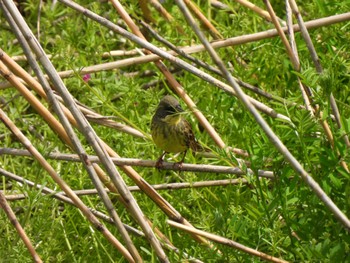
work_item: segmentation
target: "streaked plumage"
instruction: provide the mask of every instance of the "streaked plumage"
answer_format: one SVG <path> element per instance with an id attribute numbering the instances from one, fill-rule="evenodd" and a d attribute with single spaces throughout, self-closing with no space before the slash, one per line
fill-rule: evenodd
<path id="1" fill-rule="evenodd" d="M 167 153 L 177 153 L 184 152 L 184 156 L 180 164 L 184 159 L 188 148 L 190 148 L 194 151 L 198 151 L 203 150 L 201 146 L 196 140 L 192 130 L 191 126 L 188 121 L 184 118 L 182 113 L 183 111 L 179 103 L 173 96 L 167 95 L 160 102 L 152 119 L 151 126 L 151 132 L 154 143 L 161 149 L 166 152 L 158 159 L 158 165 L 162 160 L 163 156 Z"/>

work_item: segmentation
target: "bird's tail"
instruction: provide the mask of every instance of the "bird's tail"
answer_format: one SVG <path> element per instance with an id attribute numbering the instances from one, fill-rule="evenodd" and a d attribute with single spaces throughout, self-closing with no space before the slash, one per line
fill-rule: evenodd
<path id="1" fill-rule="evenodd" d="M 192 142 L 191 140 L 189 147 L 190 147 L 192 151 L 197 152 L 211 152 L 211 150 L 201 145 L 197 140 L 193 140 Z"/>

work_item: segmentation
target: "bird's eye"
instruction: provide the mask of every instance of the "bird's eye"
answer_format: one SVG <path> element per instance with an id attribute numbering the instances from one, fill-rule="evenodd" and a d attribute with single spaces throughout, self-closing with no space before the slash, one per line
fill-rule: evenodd
<path id="1" fill-rule="evenodd" d="M 176 111 L 173 107 L 169 105 L 169 107 L 168 105 L 165 109 L 168 113 L 172 113 L 171 114 L 176 112 Z"/>

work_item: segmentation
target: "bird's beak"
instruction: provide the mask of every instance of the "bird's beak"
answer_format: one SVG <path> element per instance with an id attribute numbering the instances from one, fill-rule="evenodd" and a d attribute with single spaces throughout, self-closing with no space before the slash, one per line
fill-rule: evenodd
<path id="1" fill-rule="evenodd" d="M 184 112 L 184 111 L 180 105 L 177 105 L 175 108 L 177 112 Z"/>

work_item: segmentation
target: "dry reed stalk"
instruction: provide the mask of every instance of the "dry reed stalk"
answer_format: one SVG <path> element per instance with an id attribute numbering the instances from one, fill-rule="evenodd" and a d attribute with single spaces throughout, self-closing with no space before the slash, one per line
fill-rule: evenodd
<path id="1" fill-rule="evenodd" d="M 80 199 L 71 189 L 39 152 L 24 135 L 16 126 L 7 116 L 0 108 L 0 119 L 7 127 L 17 138 L 28 150 L 40 164 L 48 173 L 51 177 L 60 187 L 75 204 L 79 209 L 95 228 L 97 230 L 102 233 L 109 242 L 130 262 L 135 262 L 134 260 L 126 248 L 111 234 L 107 228 L 101 224 L 99 220 L 95 217 L 84 203 Z"/>
<path id="2" fill-rule="evenodd" d="M 254 4 L 246 0 L 234 0 L 237 2 L 243 6 L 244 6 L 256 13 L 260 16 L 271 22 L 272 22 L 273 19 L 267 11 L 262 9 Z M 279 21 L 283 21 L 283 20 L 279 18 L 278 17 Z"/>
<path id="3" fill-rule="evenodd" d="M 165 77 L 174 91 L 181 97 L 196 117 L 203 127 L 214 141 L 220 148 L 224 148 L 225 144 L 219 135 L 212 126 L 206 118 L 197 108 L 193 101 L 188 95 L 184 89 L 181 85 L 169 71 L 165 65 L 162 61 L 158 60 L 159 61 L 155 61 L 155 64 Z M 120 3 L 116 0 L 110 0 L 120 15 L 134 34 L 145 42 L 150 44 L 144 37 L 141 32 Z M 93 20 L 96 16 L 90 16 Z"/>
<path id="4" fill-rule="evenodd" d="M 300 62 L 297 50 L 293 25 L 292 13 L 288 0 L 285 0 L 286 4 L 286 13 L 287 27 L 288 29 L 286 33 L 288 34 L 290 40 L 291 52 L 293 59 L 296 63 L 295 64 L 300 70 Z M 312 93 L 310 88 L 305 85 L 303 85 L 299 76 L 297 77 L 298 81 L 299 89 L 300 89 L 303 100 L 304 100 L 305 108 L 309 112 L 311 116 L 314 116 L 314 114 L 312 106 L 309 97 L 311 93 Z"/>
<path id="5" fill-rule="evenodd" d="M 301 30 L 302 36 L 307 46 L 317 72 L 321 75 L 323 73 L 323 69 L 312 41 L 299 10 L 297 5 L 294 0 L 288 0 L 291 7 L 292 11 L 296 18 L 298 22 L 299 26 Z M 320 123 L 333 149 L 334 149 L 334 140 L 332 132 L 326 120 L 322 119 L 323 114 L 321 110 L 319 110 L 316 104 L 315 111 L 320 119 Z M 350 173 L 350 171 L 346 163 L 342 158 L 340 154 L 339 150 L 335 150 L 340 159 L 340 163 L 344 170 Z M 336 104 L 332 91 L 330 94 L 330 103 Z M 340 116 L 339 112 L 334 112 L 334 115 Z M 331 108 L 336 111 L 339 108 L 335 107 Z"/>
<path id="6" fill-rule="evenodd" d="M 240 179 L 228 179 L 222 180 L 204 181 L 194 182 L 186 183 L 188 182 L 178 183 L 171 183 L 152 185 L 153 188 L 157 190 L 175 190 L 191 188 L 198 188 L 209 187 L 224 186 L 242 184 L 247 184 L 248 182 L 247 180 L 243 178 L 238 178 Z M 74 191 L 78 196 L 83 195 L 96 195 L 97 193 L 96 189 L 86 189 L 82 190 L 76 190 Z M 133 192 L 134 191 L 141 191 L 139 187 L 137 186 L 128 186 L 129 190 Z M 58 193 L 61 194 L 65 194 L 63 193 Z"/>
<path id="7" fill-rule="evenodd" d="M 24 179 L 19 176 L 4 170 L 0 167 L 0 174 L 1 174 L 8 178 L 37 189 L 41 191 L 42 193 L 68 204 L 75 206 L 74 202 L 63 192 L 58 193 L 55 191 L 45 186 L 40 185 L 31 181 Z M 188 255 L 188 254 L 184 253 L 174 246 L 157 228 L 152 226 L 152 222 L 148 221 L 154 230 L 157 235 L 163 243 L 162 245 L 167 249 L 173 251 L 178 254 L 180 254 L 187 258 L 192 262 L 202 263 L 203 262 Z M 91 208 L 89 208 L 91 212 L 99 218 L 113 225 L 113 219 L 106 215 L 101 212 Z M 137 237 L 145 237 L 145 235 L 140 231 L 128 225 L 124 224 L 124 226 L 127 230 L 130 233 Z M 26 198 L 26 195 L 14 195 L 12 196 L 6 195 L 6 199 L 12 201 L 21 199 Z M 84 192 L 78 191 L 73 191 L 78 195 L 84 194 L 98 194 L 97 190 L 93 189 L 90 193 L 86 190 L 81 190 Z M 130 187 L 131 190 L 136 187 Z"/>
<path id="8" fill-rule="evenodd" d="M 34 78 L 29 74 L 9 56 L 0 48 L 0 60 L 13 72 L 24 81 L 27 85 L 41 96 L 41 97 L 47 101 L 47 97 L 40 83 Z M 139 131 L 127 125 L 120 123 L 116 122 L 101 115 L 81 105 L 77 105 L 84 114 L 85 114 L 87 118 L 93 122 L 98 123 L 102 125 L 114 128 L 122 132 L 132 135 L 136 137 L 145 138 L 145 135 Z M 61 106 L 66 115 L 70 119 L 71 123 L 74 119 L 66 108 L 62 103 Z M 57 97 L 61 102 L 62 100 L 58 95 Z"/>
<path id="9" fill-rule="evenodd" d="M 20 183 L 25 184 L 32 188 L 35 188 L 41 192 L 45 195 L 49 196 L 70 205 L 76 206 L 74 202 L 63 192 L 57 193 L 57 191 L 49 188 L 49 187 L 38 184 L 29 180 L 0 168 L 0 174 L 10 179 Z M 105 214 L 95 209 L 88 207 L 89 210 L 97 217 L 109 223 L 110 224 L 114 224 L 113 219 Z M 144 236 L 142 232 L 136 229 L 125 224 L 124 223 L 124 227 L 128 230 L 127 231 L 138 237 L 143 236 Z M 79 192 L 75 191 L 72 192 L 79 194 Z M 95 192 L 97 195 L 97 191 L 95 188 Z M 105 190 L 108 191 L 108 189 Z"/>
<path id="10" fill-rule="evenodd" d="M 197 65 L 202 67 L 209 71 L 221 76 L 221 72 L 216 68 L 192 56 L 191 56 L 185 52 L 180 48 L 176 47 L 175 45 L 168 41 L 157 33 L 150 25 L 143 21 L 140 21 L 141 25 L 158 41 L 167 47 L 171 50 L 175 51 L 176 53 L 194 63 Z"/>
<path id="11" fill-rule="evenodd" d="M 13 193 L 5 195 L 5 199 L 8 201 L 12 201 L 23 200 L 27 198 L 28 196 L 25 194 L 14 194 Z M 2 189 L 0 192 L 3 192 Z"/>
<path id="12" fill-rule="evenodd" d="M 209 239 L 215 242 L 232 247 L 233 247 L 251 255 L 253 255 L 265 260 L 273 262 L 283 263 L 287 263 L 288 261 L 274 257 L 254 249 L 245 246 L 239 243 L 229 239 L 210 233 L 187 226 L 178 223 L 170 220 L 166 220 L 169 225 L 185 231 L 191 234 L 197 234 Z"/>
<path id="13" fill-rule="evenodd" d="M 223 38 L 219 31 L 213 26 L 209 19 L 206 18 L 195 4 L 190 0 L 185 0 L 185 3 L 188 7 L 198 19 L 205 28 L 207 28 L 210 34 L 215 40 Z"/>
<path id="14" fill-rule="evenodd" d="M 244 44 L 278 36 L 278 30 L 272 29 L 257 33 L 249 34 L 241 36 L 229 38 L 230 39 L 219 40 L 212 43 L 213 48 L 220 48 Z M 142 63 L 146 63 L 158 60 L 159 56 L 155 54 L 150 54 L 152 55 L 148 55 L 136 58 L 131 58 L 115 62 L 106 63 L 99 65 L 87 67 L 83 68 L 80 72 L 81 75 L 97 72 L 101 70 L 108 70 L 115 69 L 120 67 L 134 65 Z M 304 23 L 307 29 L 312 29 L 324 26 L 326 26 L 350 20 L 350 12 L 348 13 L 341 14 L 313 20 Z M 183 51 L 189 54 L 194 53 L 202 52 L 206 49 L 201 45 L 196 45 L 188 47 L 182 47 Z M 60 77 L 65 78 L 75 75 L 76 70 L 67 70 L 59 73 Z M 0 88 L 1 90 L 12 86 L 7 83 L 0 83 Z M 292 29 L 295 33 L 300 31 L 299 25 L 293 25 Z M 282 27 L 283 31 L 286 32 L 288 31 L 288 27 Z M 169 53 L 175 55 L 175 53 L 170 51 Z M 107 57 L 108 52 L 104 53 Z"/>
<path id="15" fill-rule="evenodd" d="M 41 263 L 42 261 L 40 257 L 35 250 L 35 249 L 18 220 L 17 219 L 15 214 L 12 210 L 10 206 L 7 202 L 5 197 L 2 191 L 0 191 L 0 206 L 4 211 L 12 225 L 13 225 L 18 233 L 18 234 L 27 248 L 32 257 L 35 263 L 36 262 Z"/>
<path id="16" fill-rule="evenodd" d="M 104 189 L 102 183 L 98 177 L 92 164 L 85 159 L 86 153 L 73 129 L 70 124 L 60 105 L 43 74 L 40 68 L 36 62 L 30 50 L 29 44 L 32 44 L 32 48 L 36 51 L 38 57 L 45 58 L 43 54 L 41 47 L 35 43 L 33 44 L 34 37 L 21 15 L 15 7 L 13 3 L 9 1 L 5 1 L 5 4 L 1 6 L 9 23 L 12 27 L 27 56 L 29 62 L 42 84 L 42 86 L 45 90 L 48 100 L 60 119 L 73 147 L 79 155 L 84 166 L 97 190 L 103 202 L 111 216 L 115 225 L 119 231 L 126 244 L 126 245 L 135 261 L 140 262 L 142 261 L 140 256 L 118 215 L 112 203 Z M 26 43 L 25 35 L 30 41 Z M 42 54 L 39 55 L 40 51 Z M 85 131 L 87 130 L 81 129 Z"/>
<path id="17" fill-rule="evenodd" d="M 188 106 L 189 106 L 191 110 L 195 110 L 195 105 L 189 96 L 187 95 L 185 91 L 170 72 L 162 61 L 155 61 L 155 64 L 157 67 L 163 74 L 168 81 L 170 85 L 185 101 Z M 144 40 L 145 39 L 141 32 L 123 7 L 118 0 L 111 0 L 112 4 L 134 34 Z M 194 114 L 199 118 L 201 123 L 214 140 L 220 147 L 224 147 L 224 143 L 220 137 L 201 112 L 197 110 Z M 197 241 L 211 246 L 206 240 L 197 236 L 193 236 Z M 183 222 L 184 224 L 191 225 L 188 221 L 184 219 Z"/>
<path id="18" fill-rule="evenodd" d="M 265 133 L 271 142 L 290 164 L 294 170 L 298 173 L 305 182 L 317 196 L 334 215 L 340 223 L 344 226 L 346 230 L 350 232 L 350 221 L 347 217 L 336 205 L 323 190 L 319 185 L 305 170 L 295 157 L 290 152 L 283 143 L 272 130 L 253 105 L 229 72 L 226 68 L 223 62 L 197 25 L 182 0 L 175 0 L 189 24 L 207 50 L 212 59 L 222 72 L 228 82 L 235 91 L 237 96 L 244 105 L 248 111 L 252 114 L 256 121 Z"/>
<path id="19" fill-rule="evenodd" d="M 216 173 L 221 174 L 234 174 L 239 176 L 246 175 L 246 172 L 249 174 L 255 174 L 251 169 L 247 168 L 245 172 L 238 167 L 224 166 L 215 165 L 195 164 L 191 164 L 183 163 L 182 167 L 178 167 L 175 163 L 165 162 L 164 161 L 162 169 L 167 170 L 195 172 Z M 133 158 L 127 158 L 113 157 L 111 159 L 113 163 L 119 166 L 127 166 L 150 167 L 156 167 L 156 161 L 150 160 L 145 160 Z M 77 154 L 50 153 L 46 155 L 45 154 L 45 158 L 75 162 L 82 162 Z M 31 157 L 30 153 L 26 150 L 17 149 L 9 148 L 0 148 L 0 154 L 6 154 L 16 156 L 24 156 Z M 258 170 L 258 176 L 273 179 L 275 179 L 273 171 Z M 86 157 L 91 163 L 95 164 L 101 162 L 97 156 L 86 155 Z"/>
<path id="20" fill-rule="evenodd" d="M 149 0 L 148 2 L 161 14 L 163 18 L 169 22 L 175 21 L 174 20 L 174 19 L 171 14 L 169 14 L 167 10 L 160 4 L 158 0 Z"/>

